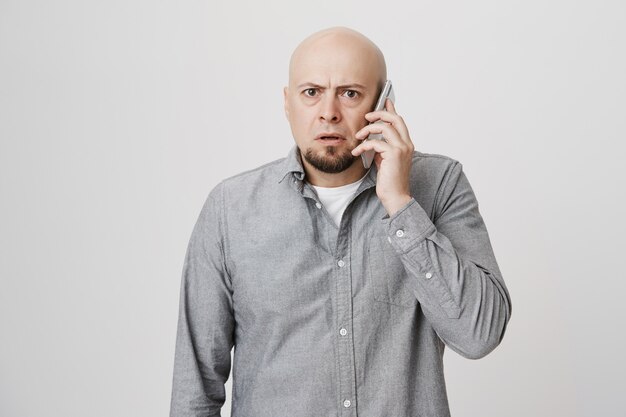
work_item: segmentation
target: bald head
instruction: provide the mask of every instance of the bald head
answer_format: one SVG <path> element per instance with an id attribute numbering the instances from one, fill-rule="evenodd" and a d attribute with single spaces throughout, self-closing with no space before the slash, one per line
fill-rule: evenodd
<path id="1" fill-rule="evenodd" d="M 361 142 L 355 134 L 369 122 L 364 115 L 372 111 L 387 76 L 384 57 L 379 48 L 370 40 L 356 31 L 342 27 L 333 27 L 313 34 L 300 43 L 292 54 L 289 67 L 289 84 L 284 90 L 285 113 L 290 124 L 293 135 L 300 152 L 307 177 L 312 184 L 324 186 L 337 186 L 356 181 L 363 176 L 365 169 L 359 158 L 350 153 Z"/>
<path id="2" fill-rule="evenodd" d="M 332 27 L 317 32 L 304 39 L 293 52 L 289 64 L 289 86 L 296 79 L 300 78 L 303 71 L 312 65 L 321 64 L 332 70 L 328 67 L 336 67 L 349 61 L 347 64 L 358 68 L 359 75 L 375 79 L 378 89 L 382 88 L 387 77 L 385 59 L 379 48 L 369 39 L 357 31 L 344 27 Z"/>

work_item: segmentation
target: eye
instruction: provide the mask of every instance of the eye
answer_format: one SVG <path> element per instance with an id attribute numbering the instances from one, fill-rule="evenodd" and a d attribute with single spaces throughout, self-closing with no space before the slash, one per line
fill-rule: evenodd
<path id="1" fill-rule="evenodd" d="M 357 98 L 359 94 L 357 91 L 353 90 L 347 90 L 343 93 L 349 98 Z"/>
<path id="2" fill-rule="evenodd" d="M 306 96 L 309 97 L 313 97 L 317 91 L 317 89 L 315 88 L 308 88 L 303 91 Z"/>

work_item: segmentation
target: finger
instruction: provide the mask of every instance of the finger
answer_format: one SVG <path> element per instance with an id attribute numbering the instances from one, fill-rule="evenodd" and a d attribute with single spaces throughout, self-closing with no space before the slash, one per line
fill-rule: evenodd
<path id="1" fill-rule="evenodd" d="M 351 152 L 355 157 L 366 151 L 372 149 L 378 153 L 383 153 L 391 150 L 393 147 L 386 142 L 379 140 L 369 140 L 363 142 L 351 151 Z"/>
<path id="2" fill-rule="evenodd" d="M 399 133 L 395 129 L 392 125 L 383 123 L 373 123 L 362 128 L 355 136 L 358 139 L 364 139 L 370 134 L 375 133 L 379 133 L 390 143 L 397 147 L 402 147 L 406 146 L 406 142 L 401 138 Z"/>
<path id="3" fill-rule="evenodd" d="M 395 105 L 391 99 L 387 98 L 386 100 L 386 104 L 385 106 L 386 110 L 393 114 L 397 114 L 396 110 L 395 109 Z"/>
<path id="4" fill-rule="evenodd" d="M 401 116 L 396 113 L 392 113 L 387 111 L 376 111 L 365 114 L 365 117 L 368 121 L 373 122 L 380 120 L 387 123 L 391 124 L 400 134 L 400 135 L 407 143 L 410 142 L 410 136 L 408 130 L 404 121 Z"/>

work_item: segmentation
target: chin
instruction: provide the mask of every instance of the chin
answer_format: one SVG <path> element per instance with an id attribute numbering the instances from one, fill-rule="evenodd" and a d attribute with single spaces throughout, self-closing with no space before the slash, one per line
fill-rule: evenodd
<path id="1" fill-rule="evenodd" d="M 353 165 L 354 161 L 360 157 L 351 154 L 351 150 L 344 144 L 340 144 L 336 145 L 325 145 L 321 147 L 317 146 L 315 148 L 311 147 L 306 149 L 303 155 L 306 160 L 314 167 L 319 170 L 328 173 L 338 173 L 344 171 Z"/>

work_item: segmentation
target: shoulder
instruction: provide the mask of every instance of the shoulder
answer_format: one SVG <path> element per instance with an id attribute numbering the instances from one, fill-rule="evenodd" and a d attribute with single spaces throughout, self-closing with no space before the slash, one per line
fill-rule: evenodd
<path id="1" fill-rule="evenodd" d="M 462 164 L 458 160 L 447 155 L 422 152 L 415 150 L 413 154 L 411 174 L 412 179 L 422 182 L 426 182 L 432 185 L 440 186 L 444 183 L 455 173 L 459 173 L 462 169 Z"/>
<path id="2" fill-rule="evenodd" d="M 459 161 L 449 156 L 441 154 L 421 152 L 422 151 L 415 150 L 413 153 L 413 162 L 416 162 L 420 164 L 427 165 L 432 167 L 437 166 L 452 166 L 460 163 Z"/>
<path id="3" fill-rule="evenodd" d="M 277 183 L 280 175 L 280 171 L 284 164 L 285 157 L 282 157 L 253 168 L 238 173 L 224 178 L 209 191 L 209 195 L 217 198 L 221 200 L 233 198 L 237 198 L 237 196 L 249 196 L 256 190 L 267 190 L 267 187 Z"/>
<path id="4" fill-rule="evenodd" d="M 278 175 L 278 170 L 282 165 L 286 158 L 282 157 L 253 168 L 241 172 L 226 178 L 222 180 L 222 183 L 232 186 L 241 183 L 247 183 L 256 179 L 269 177 Z"/>

